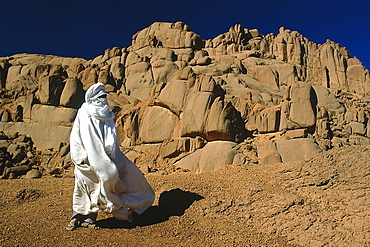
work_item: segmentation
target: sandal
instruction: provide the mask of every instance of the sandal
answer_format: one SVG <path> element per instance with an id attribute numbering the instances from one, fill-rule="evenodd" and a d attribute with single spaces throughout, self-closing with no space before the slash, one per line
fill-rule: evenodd
<path id="1" fill-rule="evenodd" d="M 66 228 L 67 230 L 71 231 L 75 230 L 78 226 L 78 222 L 77 219 L 72 219 L 68 224 Z"/>
<path id="2" fill-rule="evenodd" d="M 86 222 L 82 222 L 81 225 L 81 227 L 83 227 L 91 229 L 96 230 L 100 229 L 100 227 L 93 223 Z"/>

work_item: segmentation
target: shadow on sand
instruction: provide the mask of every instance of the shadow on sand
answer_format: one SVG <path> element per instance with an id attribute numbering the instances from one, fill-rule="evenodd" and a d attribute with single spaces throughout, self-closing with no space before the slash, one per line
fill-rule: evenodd
<path id="1" fill-rule="evenodd" d="M 113 229 L 122 228 L 131 229 L 137 226 L 146 226 L 163 222 L 168 220 L 170 216 L 179 216 L 183 215 L 186 209 L 190 207 L 193 202 L 205 198 L 197 194 L 187 191 L 183 191 L 177 188 L 172 190 L 161 193 L 158 206 L 152 206 L 146 210 L 143 214 L 139 215 L 134 214 L 134 222 L 131 223 L 123 221 L 116 220 L 114 217 L 98 221 L 97 224 L 102 228 L 106 228 Z"/>

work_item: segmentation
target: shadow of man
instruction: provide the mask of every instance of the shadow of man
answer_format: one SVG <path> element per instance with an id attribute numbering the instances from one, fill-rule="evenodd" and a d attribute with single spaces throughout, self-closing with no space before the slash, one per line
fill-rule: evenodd
<path id="1" fill-rule="evenodd" d="M 152 206 L 146 210 L 143 214 L 139 215 L 134 214 L 134 221 L 131 223 L 123 221 L 116 220 L 114 217 L 98 221 L 97 224 L 102 228 L 108 228 L 113 229 L 122 228 L 131 229 L 137 226 L 146 226 L 155 224 L 166 221 L 168 220 L 170 216 L 179 216 L 183 215 L 186 209 L 190 207 L 193 202 L 203 199 L 204 197 L 192 192 L 182 190 L 177 188 L 172 190 L 161 193 L 159 200 L 158 206 Z"/>

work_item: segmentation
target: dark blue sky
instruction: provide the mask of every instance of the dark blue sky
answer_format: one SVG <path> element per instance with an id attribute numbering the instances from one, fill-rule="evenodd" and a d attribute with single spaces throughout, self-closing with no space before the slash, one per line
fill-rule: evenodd
<path id="1" fill-rule="evenodd" d="M 191 29 L 205 39 L 213 38 L 226 31 L 235 24 L 241 24 L 247 29 L 257 28 L 263 34 L 273 33 L 277 34 L 279 27 L 283 26 L 288 29 L 299 31 L 304 36 L 316 43 L 320 44 L 330 39 L 348 48 L 352 55 L 358 57 L 366 67 L 370 69 L 370 0 L 257 0 L 253 1 L 243 0 L 238 1 L 202 0 L 157 0 L 153 1 L 141 0 L 105 0 L 99 1 L 89 0 L 0 0 L 0 57 L 21 53 L 49 54 L 54 55 L 91 59 L 104 53 L 105 49 L 115 47 L 128 47 L 131 43 L 131 38 L 134 33 L 145 28 L 155 21 L 173 22 L 182 21 L 189 25 Z"/>

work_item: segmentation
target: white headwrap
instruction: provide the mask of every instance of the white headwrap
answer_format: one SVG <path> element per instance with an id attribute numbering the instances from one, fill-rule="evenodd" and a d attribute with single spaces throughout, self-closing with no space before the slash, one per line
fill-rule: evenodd
<path id="1" fill-rule="evenodd" d="M 90 87 L 87 91 L 85 95 L 85 99 L 86 107 L 90 115 L 102 121 L 106 121 L 110 120 L 114 118 L 114 113 L 111 111 L 109 111 L 109 107 L 108 102 L 106 98 L 101 98 L 101 96 L 106 95 L 105 89 L 105 85 L 103 83 L 99 82 Z"/>

